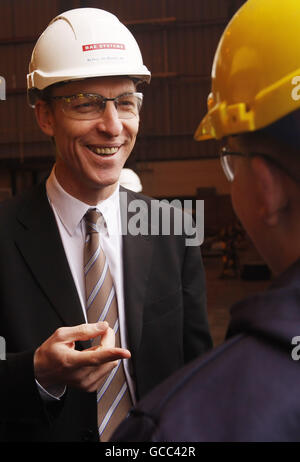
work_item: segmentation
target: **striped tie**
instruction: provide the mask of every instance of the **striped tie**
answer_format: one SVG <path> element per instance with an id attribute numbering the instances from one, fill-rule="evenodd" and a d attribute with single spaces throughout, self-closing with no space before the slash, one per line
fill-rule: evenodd
<path id="1" fill-rule="evenodd" d="M 99 229 L 104 220 L 102 214 L 95 209 L 89 209 L 85 216 L 86 224 L 86 239 L 84 257 L 84 268 L 86 288 L 86 300 L 87 320 L 92 323 L 100 321 L 107 321 L 114 331 L 115 335 L 116 346 L 120 347 L 120 331 L 119 326 L 117 302 L 114 285 L 105 255 L 100 245 L 99 236 Z M 125 376 L 123 361 L 119 360 L 118 364 L 105 379 L 97 393 L 99 437 L 102 442 L 108 441 L 113 432 L 118 425 L 126 416 L 132 404 Z M 99 337 L 91 341 L 93 346 L 99 344 L 100 340 Z"/>

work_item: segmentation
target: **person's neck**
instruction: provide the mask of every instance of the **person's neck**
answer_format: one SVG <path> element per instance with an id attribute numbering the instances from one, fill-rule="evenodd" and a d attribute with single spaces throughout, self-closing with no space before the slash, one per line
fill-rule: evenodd
<path id="1" fill-rule="evenodd" d="M 68 194 L 82 202 L 89 205 L 93 206 L 98 204 L 109 198 L 115 191 L 117 187 L 118 183 L 116 183 L 99 187 L 87 187 L 86 185 L 82 185 L 80 182 L 74 183 L 69 183 L 64 181 L 64 177 L 60 175 L 59 171 L 55 170 L 55 175 L 57 180 L 60 185 Z"/>

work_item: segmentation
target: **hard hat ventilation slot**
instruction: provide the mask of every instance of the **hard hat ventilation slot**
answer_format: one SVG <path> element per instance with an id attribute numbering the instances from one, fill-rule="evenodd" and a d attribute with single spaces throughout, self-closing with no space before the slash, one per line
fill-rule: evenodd
<path id="1" fill-rule="evenodd" d="M 73 32 L 75 39 L 76 41 L 77 39 L 76 33 L 73 27 L 71 22 L 65 17 L 64 16 L 60 16 L 56 18 L 49 24 L 52 24 L 57 21 L 60 20 L 64 20 L 69 25 Z"/>

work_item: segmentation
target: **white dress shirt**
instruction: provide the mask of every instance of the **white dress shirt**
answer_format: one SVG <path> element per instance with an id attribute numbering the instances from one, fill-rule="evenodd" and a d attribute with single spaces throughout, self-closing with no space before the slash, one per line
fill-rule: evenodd
<path id="1" fill-rule="evenodd" d="M 50 205 L 53 210 L 64 248 L 80 301 L 85 319 L 86 319 L 85 298 L 85 283 L 83 267 L 84 249 L 85 237 L 86 233 L 84 216 L 89 208 L 97 208 L 103 215 L 106 225 L 100 229 L 100 244 L 106 256 L 114 283 L 117 297 L 120 329 L 121 345 L 123 348 L 127 348 L 127 337 L 125 320 L 124 299 L 123 274 L 122 241 L 120 208 L 119 195 L 119 185 L 110 197 L 92 207 L 84 203 L 70 195 L 62 188 L 55 176 L 55 167 L 54 167 L 46 183 L 46 189 Z M 135 403 L 134 383 L 129 372 L 129 360 L 124 360 L 124 367 L 127 380 L 133 402 Z"/>

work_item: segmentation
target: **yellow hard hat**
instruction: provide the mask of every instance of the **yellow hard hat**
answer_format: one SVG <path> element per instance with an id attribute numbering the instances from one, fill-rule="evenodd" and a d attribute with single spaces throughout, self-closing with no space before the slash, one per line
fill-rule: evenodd
<path id="1" fill-rule="evenodd" d="M 212 71 L 212 91 L 208 98 L 208 112 L 196 130 L 195 139 L 202 140 L 214 138 L 219 139 L 229 135 L 258 130 L 269 125 L 300 108 L 300 0 L 248 0 L 234 16 L 226 28 L 220 40 L 215 56 Z"/>

